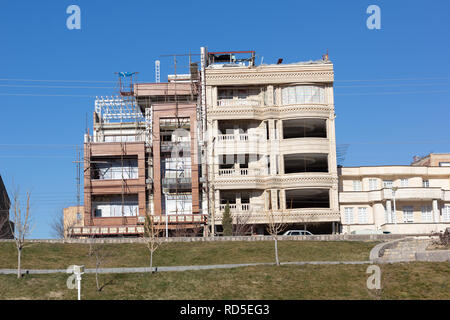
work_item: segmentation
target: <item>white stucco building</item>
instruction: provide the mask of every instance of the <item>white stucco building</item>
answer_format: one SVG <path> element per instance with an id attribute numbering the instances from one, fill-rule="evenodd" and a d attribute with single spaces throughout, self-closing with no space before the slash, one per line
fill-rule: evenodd
<path id="1" fill-rule="evenodd" d="M 422 166 L 414 164 L 409 166 L 379 166 L 357 167 L 344 167 L 338 169 L 340 178 L 339 185 L 339 198 L 342 228 L 342 233 L 349 233 L 360 230 L 379 230 L 405 234 L 427 233 L 444 231 L 446 227 L 450 227 L 450 167 L 442 166 Z"/>
<path id="2" fill-rule="evenodd" d="M 207 131 L 208 173 L 212 219 L 215 226 L 220 226 L 224 207 L 228 203 L 233 214 L 248 217 L 247 223 L 254 225 L 256 231 L 261 234 L 267 221 L 267 212 L 273 212 L 277 220 L 302 225 L 312 222 L 326 233 L 337 232 L 340 218 L 338 202 L 333 83 L 334 77 L 333 64 L 326 58 L 316 61 L 285 64 L 255 65 L 254 54 L 249 59 L 237 60 L 238 53 L 230 52 L 210 53 L 205 73 L 205 86 L 207 118 Z"/>

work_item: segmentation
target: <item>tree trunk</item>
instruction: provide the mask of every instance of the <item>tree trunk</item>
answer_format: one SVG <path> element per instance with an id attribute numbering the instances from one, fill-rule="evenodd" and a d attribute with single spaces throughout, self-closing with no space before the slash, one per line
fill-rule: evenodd
<path id="1" fill-rule="evenodd" d="M 23 249 L 19 248 L 18 249 L 18 259 L 17 274 L 17 278 L 20 279 L 21 277 L 21 250 Z"/>
<path id="2" fill-rule="evenodd" d="M 97 265 L 95 274 L 96 282 L 97 291 L 100 291 L 100 289 L 98 275 L 98 267 Z"/>
<path id="3" fill-rule="evenodd" d="M 150 271 L 152 271 L 153 259 L 153 251 L 151 251 L 150 254 Z"/>
<path id="4" fill-rule="evenodd" d="M 278 253 L 278 241 L 277 237 L 274 238 L 275 246 L 275 251 L 276 265 L 278 266 L 280 265 Z"/>

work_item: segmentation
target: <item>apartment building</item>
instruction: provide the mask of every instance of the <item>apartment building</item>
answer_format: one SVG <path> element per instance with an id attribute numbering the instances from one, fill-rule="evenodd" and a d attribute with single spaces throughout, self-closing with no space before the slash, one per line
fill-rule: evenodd
<path id="1" fill-rule="evenodd" d="M 71 236 L 136 236 L 144 233 L 144 224 L 147 212 L 164 225 L 168 234 L 179 229 L 197 229 L 205 232 L 206 217 L 200 212 L 201 204 L 201 189 L 199 175 L 198 143 L 197 138 L 199 128 L 197 124 L 198 102 L 198 67 L 194 64 L 191 69 L 192 74 L 169 76 L 169 83 L 133 83 L 132 74 L 119 73 L 120 95 L 110 97 L 96 97 L 93 118 L 93 133 L 85 135 L 84 154 L 84 212 L 82 226 L 71 227 Z"/>
<path id="2" fill-rule="evenodd" d="M 377 230 L 403 234 L 427 233 L 444 231 L 446 227 L 450 227 L 450 167 L 438 165 L 446 161 L 428 162 L 432 155 L 423 158 L 428 165 L 418 164 L 418 158 L 410 166 L 391 166 L 347 167 L 339 168 L 339 198 L 343 233 L 350 233 L 362 230 Z M 441 160 L 449 159 L 449 154 L 441 156 Z M 437 167 L 430 164 L 438 164 Z"/>
<path id="3" fill-rule="evenodd" d="M 283 64 L 281 59 L 275 64 L 256 64 L 254 51 L 241 52 L 210 52 L 205 54 L 206 59 L 202 86 L 206 108 L 206 133 L 207 165 L 203 168 L 208 178 L 210 211 L 210 221 L 212 229 L 220 232 L 223 212 L 227 203 L 234 218 L 253 226 L 253 233 L 263 234 L 270 214 L 277 222 L 289 223 L 292 228 L 303 228 L 307 224 L 309 229 L 322 233 L 338 232 L 340 219 L 338 200 L 338 181 L 336 159 L 333 83 L 334 76 L 333 65 L 325 55 L 323 60 Z"/>

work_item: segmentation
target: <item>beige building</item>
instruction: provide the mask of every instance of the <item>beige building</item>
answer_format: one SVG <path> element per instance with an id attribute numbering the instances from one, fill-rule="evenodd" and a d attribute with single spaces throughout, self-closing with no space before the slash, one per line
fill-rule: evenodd
<path id="1" fill-rule="evenodd" d="M 206 54 L 207 59 L 202 90 L 206 109 L 206 133 L 207 165 L 202 168 L 209 181 L 209 191 L 203 199 L 205 203 L 204 208 L 210 207 L 211 223 L 216 230 L 220 230 L 223 211 L 228 202 L 233 215 L 254 226 L 254 232 L 262 233 L 267 222 L 267 213 L 272 212 L 276 220 L 302 226 L 312 223 L 324 233 L 337 232 L 340 219 L 338 202 L 333 85 L 334 74 L 333 65 L 326 56 L 323 60 L 287 64 L 255 65 L 255 54 L 251 52 L 211 52 Z"/>
<path id="2" fill-rule="evenodd" d="M 446 227 L 450 227 L 450 167 L 440 166 L 427 166 L 414 164 L 409 166 L 383 166 L 361 167 L 340 167 L 339 198 L 343 233 L 361 232 L 363 230 L 376 230 L 404 234 L 430 233 L 444 231 Z"/>
<path id="3" fill-rule="evenodd" d="M 73 232 L 73 228 L 77 229 L 83 226 L 84 226 L 84 207 L 82 206 L 72 206 L 63 209 L 63 213 L 64 221 L 63 219 L 64 231 L 64 238 L 66 238 L 70 235 L 68 234 Z"/>

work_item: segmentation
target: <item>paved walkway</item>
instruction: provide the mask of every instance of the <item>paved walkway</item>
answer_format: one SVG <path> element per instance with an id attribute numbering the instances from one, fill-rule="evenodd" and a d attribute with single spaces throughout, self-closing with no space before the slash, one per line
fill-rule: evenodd
<path id="1" fill-rule="evenodd" d="M 102 268 L 98 270 L 98 273 L 141 273 L 157 271 L 157 272 L 178 271 L 203 270 L 214 269 L 222 269 L 253 266 L 271 266 L 276 264 L 274 263 L 249 263 L 245 264 L 233 264 L 211 265 L 183 266 L 166 266 L 150 268 L 148 267 L 120 268 Z M 370 264 L 372 261 L 304 261 L 302 262 L 282 262 L 281 265 L 327 265 L 350 264 Z M 23 269 L 22 274 L 43 274 L 66 273 L 66 269 Z M 17 274 L 17 269 L 0 269 L 0 274 Z M 84 273 L 95 273 L 95 269 L 86 269 Z"/>

